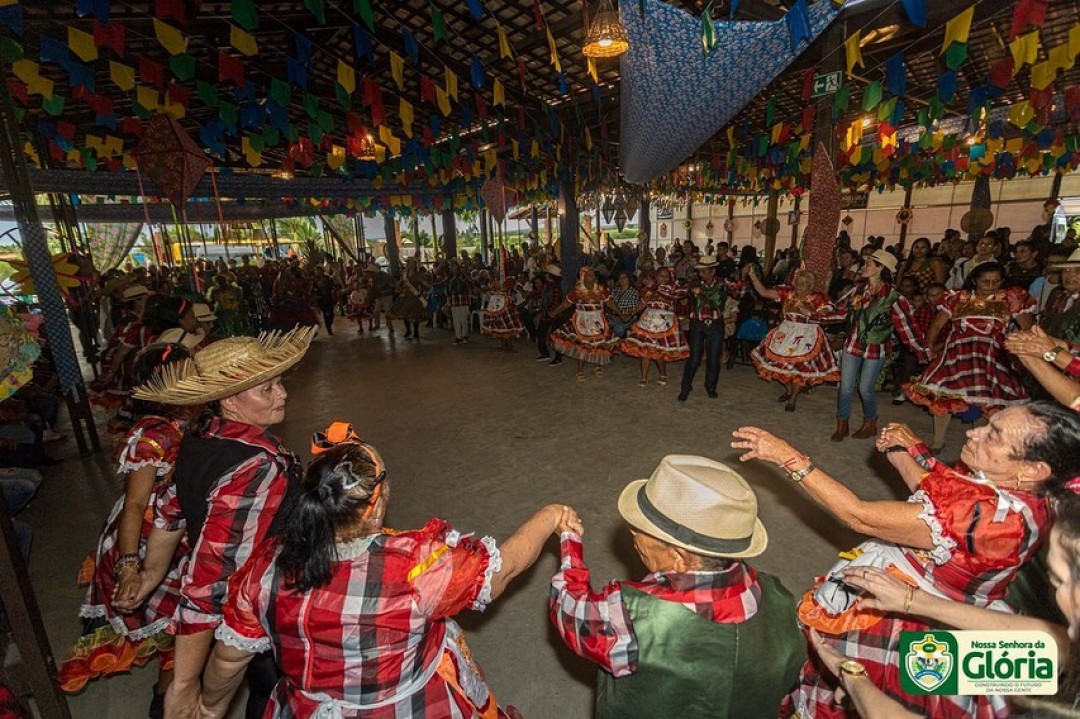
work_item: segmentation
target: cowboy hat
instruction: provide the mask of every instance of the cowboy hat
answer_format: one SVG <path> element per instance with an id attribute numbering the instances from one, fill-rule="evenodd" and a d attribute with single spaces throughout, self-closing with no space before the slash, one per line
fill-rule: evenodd
<path id="1" fill-rule="evenodd" d="M 738 473 L 721 463 L 703 457 L 684 455 L 668 455 L 662 459 L 650 478 L 635 481 L 626 486 L 620 496 L 618 503 L 620 513 L 631 526 L 666 543 L 705 556 L 737 558 L 752 558 L 764 552 L 768 542 L 767 531 L 757 516 L 757 499 L 752 489 Z"/>
<path id="2" fill-rule="evenodd" d="M 207 322 L 214 321 L 217 319 L 216 315 L 206 303 L 194 303 L 193 308 L 194 318 L 199 322 Z"/>
<path id="3" fill-rule="evenodd" d="M 247 337 L 230 337 L 215 342 L 198 351 L 192 359 L 170 365 L 159 370 L 152 380 L 133 390 L 133 396 L 138 399 L 164 404 L 184 406 L 202 404 L 232 396 L 279 376 L 302 359 L 315 335 L 316 326 L 296 327 L 287 333 L 276 332 L 264 333 L 257 338 Z"/>
<path id="4" fill-rule="evenodd" d="M 560 266 L 553 264 L 549 264 L 544 268 L 544 272 L 553 276 L 557 277 L 561 277 L 562 272 Z"/>
<path id="5" fill-rule="evenodd" d="M 897 268 L 897 258 L 891 253 L 882 249 L 874 251 L 869 257 L 891 273 L 895 273 Z"/>
<path id="6" fill-rule="evenodd" d="M 1080 268 L 1080 248 L 1078 248 L 1063 262 L 1051 264 L 1049 269 L 1056 270 L 1076 268 Z"/>
<path id="7" fill-rule="evenodd" d="M 122 297 L 123 302 L 132 301 L 148 296 L 151 292 L 143 285 L 131 285 L 123 290 Z"/>
<path id="8" fill-rule="evenodd" d="M 697 269 L 714 268 L 718 266 L 719 262 L 715 255 L 704 255 L 699 260 L 695 268 Z"/>

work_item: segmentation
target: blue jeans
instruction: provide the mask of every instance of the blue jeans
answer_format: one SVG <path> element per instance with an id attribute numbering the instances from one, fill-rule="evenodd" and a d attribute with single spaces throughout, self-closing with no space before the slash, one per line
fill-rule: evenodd
<path id="1" fill-rule="evenodd" d="M 884 363 L 884 359 L 868 360 L 843 351 L 841 359 L 841 376 L 838 400 L 837 419 L 848 420 L 852 413 L 852 406 L 856 387 L 860 395 L 864 419 L 877 419 L 877 405 L 875 391 L 876 382 Z"/>
<path id="2" fill-rule="evenodd" d="M 621 339 L 625 338 L 634 321 L 625 322 L 620 319 L 609 318 L 611 327 L 614 335 L 618 338 Z"/>

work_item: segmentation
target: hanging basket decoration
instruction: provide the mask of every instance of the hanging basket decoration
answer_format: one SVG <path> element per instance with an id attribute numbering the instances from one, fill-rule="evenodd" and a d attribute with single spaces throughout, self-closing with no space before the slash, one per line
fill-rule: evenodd
<path id="1" fill-rule="evenodd" d="M 689 219 L 685 219 L 683 222 L 683 227 L 688 230 L 692 228 L 693 222 Z"/>
<path id="2" fill-rule="evenodd" d="M 629 216 L 633 216 L 637 212 L 639 208 L 639 202 L 637 196 L 631 195 L 626 198 L 626 203 L 625 207 L 626 211 Z"/>
<path id="3" fill-rule="evenodd" d="M 733 219 L 729 218 L 724 221 L 723 226 L 724 231 L 729 234 L 734 233 L 737 228 L 737 222 Z"/>
<path id="4" fill-rule="evenodd" d="M 613 7 L 610 0 L 602 0 L 596 13 L 592 18 L 582 50 L 584 56 L 592 58 L 614 58 L 626 52 L 630 46 L 628 38 L 618 13 Z"/>
<path id="5" fill-rule="evenodd" d="M 842 224 L 846 227 L 850 227 L 854 222 L 854 218 L 850 215 L 845 215 L 841 221 Z"/>
<path id="6" fill-rule="evenodd" d="M 963 232 L 970 234 L 979 234 L 984 232 L 994 225 L 994 215 L 992 211 L 984 208 L 977 208 L 969 211 L 963 215 L 960 225 Z"/>
<path id="7" fill-rule="evenodd" d="M 902 225 L 906 225 L 910 223 L 913 217 L 913 211 L 909 208 L 906 207 L 899 210 L 896 216 L 896 222 Z"/>
<path id="8" fill-rule="evenodd" d="M 161 193 L 178 209 L 182 209 L 205 173 L 212 165 L 210 158 L 183 129 L 175 118 L 159 113 L 153 116 L 147 126 L 143 137 L 135 151 L 138 170 L 149 178 Z"/>
<path id="9" fill-rule="evenodd" d="M 617 228 L 621 233 L 624 228 L 628 219 L 627 213 L 622 209 L 620 209 L 615 212 L 614 221 Z"/>

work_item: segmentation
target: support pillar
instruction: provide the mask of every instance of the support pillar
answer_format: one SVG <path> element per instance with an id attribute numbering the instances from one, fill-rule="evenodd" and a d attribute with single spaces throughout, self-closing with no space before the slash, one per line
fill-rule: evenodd
<path id="1" fill-rule="evenodd" d="M 384 228 L 386 237 L 385 254 L 389 262 L 391 275 L 395 278 L 399 277 L 401 269 L 400 254 L 398 243 L 398 227 L 397 223 L 387 211 L 384 215 Z"/>
<path id="2" fill-rule="evenodd" d="M 439 253 L 439 249 L 438 234 L 436 222 L 436 214 L 433 209 L 431 216 L 431 234 L 435 257 L 437 257 Z"/>
<path id="3" fill-rule="evenodd" d="M 976 177 L 973 188 L 970 206 L 970 210 L 983 209 L 990 210 L 992 202 L 992 198 L 990 186 L 990 178 L 986 175 L 980 175 Z M 968 241 L 976 242 L 982 236 L 982 231 L 968 234 Z"/>
<path id="4" fill-rule="evenodd" d="M 644 234 L 640 244 L 642 252 L 648 251 L 650 247 L 651 237 L 651 212 L 650 201 L 647 197 L 643 197 L 639 204 L 639 232 Z"/>
<path id="5" fill-rule="evenodd" d="M 790 243 L 790 248 L 795 249 L 798 245 L 798 238 L 801 221 L 801 214 L 800 210 L 801 204 L 801 195 L 795 195 L 793 210 L 796 221 L 792 225 L 792 231 Z"/>
<path id="6" fill-rule="evenodd" d="M 580 222 L 579 211 L 576 199 L 575 184 L 572 180 L 561 183 L 562 205 L 565 209 L 565 213 L 560 218 L 560 263 L 562 271 L 562 288 L 565 295 L 573 289 L 582 261 L 579 249 Z"/>
<path id="7" fill-rule="evenodd" d="M 729 198 L 727 202 L 727 218 L 729 221 L 727 226 L 732 229 L 728 229 L 726 233 L 729 249 L 734 243 L 734 222 L 735 202 L 735 198 Z"/>
<path id="8" fill-rule="evenodd" d="M 530 243 L 530 246 L 536 246 L 539 241 L 539 214 L 537 206 L 535 204 L 531 207 L 530 218 L 531 231 L 533 234 L 533 238 Z"/>
<path id="9" fill-rule="evenodd" d="M 419 223 L 418 212 L 415 208 L 411 216 L 411 232 L 414 243 L 414 256 L 420 257 Z"/>
<path id="10" fill-rule="evenodd" d="M 687 221 L 686 234 L 685 240 L 692 241 L 693 215 L 692 211 L 693 207 L 692 194 L 689 200 L 688 198 L 686 216 Z"/>
<path id="11" fill-rule="evenodd" d="M 489 226 L 487 216 L 488 214 L 486 209 L 482 209 L 479 214 L 481 251 L 482 258 L 486 261 L 489 251 L 490 240 L 489 233 Z"/>
<path id="12" fill-rule="evenodd" d="M 356 244 L 356 249 L 358 260 L 362 255 L 365 249 L 364 222 L 362 213 L 354 214 L 354 224 Z"/>
<path id="13" fill-rule="evenodd" d="M 898 243 L 898 251 L 900 256 L 904 256 L 904 251 L 910 222 L 901 224 Z M 910 210 L 912 198 L 912 185 L 909 184 L 905 189 L 905 193 L 903 205 L 903 209 Z"/>
<path id="14" fill-rule="evenodd" d="M 270 221 L 270 231 L 271 243 L 273 251 L 273 259 L 276 260 L 280 259 L 280 251 L 275 219 L 271 216 Z"/>
<path id="15" fill-rule="evenodd" d="M 766 276 L 770 276 L 772 267 L 775 259 L 776 241 L 780 226 L 778 218 L 779 194 L 778 190 L 771 190 L 768 195 L 767 208 L 767 216 L 764 224 L 765 232 L 764 262 L 763 267 Z"/>
<path id="16" fill-rule="evenodd" d="M 445 257 L 448 259 L 453 258 L 457 255 L 456 216 L 453 209 L 444 209 L 442 215 L 442 219 Z"/>

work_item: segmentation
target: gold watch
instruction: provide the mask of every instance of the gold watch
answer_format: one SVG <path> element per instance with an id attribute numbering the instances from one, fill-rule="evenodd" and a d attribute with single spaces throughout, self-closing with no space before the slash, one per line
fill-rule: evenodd
<path id="1" fill-rule="evenodd" d="M 863 677 L 867 675 L 867 671 L 865 665 L 857 661 L 848 659 L 840 663 L 839 668 L 841 679 L 845 676 L 856 677 Z"/>
<path id="2" fill-rule="evenodd" d="M 1065 347 L 1059 345 L 1054 347 L 1043 354 L 1043 358 L 1046 362 L 1050 363 L 1054 363 L 1060 353 L 1066 349 Z"/>

